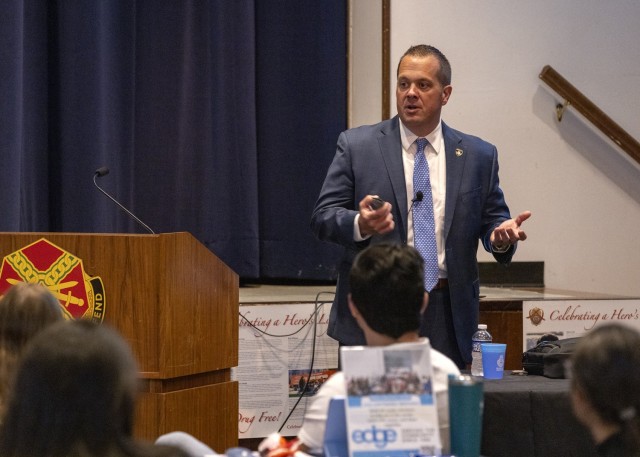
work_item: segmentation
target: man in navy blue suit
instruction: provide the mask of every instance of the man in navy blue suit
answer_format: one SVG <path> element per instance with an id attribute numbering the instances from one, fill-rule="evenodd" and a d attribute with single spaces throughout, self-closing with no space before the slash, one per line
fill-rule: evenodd
<path id="1" fill-rule="evenodd" d="M 425 44 L 410 47 L 398 64 L 396 95 L 398 116 L 375 125 L 359 127 L 342 132 L 338 139 L 337 151 L 328 172 L 312 215 L 311 226 L 318 239 L 342 245 L 346 249 L 340 264 L 337 292 L 330 316 L 329 335 L 344 345 L 365 345 L 364 336 L 348 310 L 348 273 L 354 256 L 371 243 L 392 242 L 414 245 L 412 205 L 423 198 L 424 192 L 414 188 L 412 177 L 418 138 L 427 138 L 425 153 L 429 169 L 436 237 L 439 280 L 429 294 L 430 305 L 424 315 L 420 333 L 430 339 L 432 347 L 447 355 L 463 369 L 471 362 L 471 338 L 477 327 L 479 312 L 479 286 L 477 251 L 479 241 L 500 263 L 509 264 L 518 241 L 527 239 L 520 225 L 532 215 L 528 210 L 512 219 L 499 185 L 497 151 L 492 144 L 450 128 L 441 119 L 441 111 L 451 95 L 451 67 L 445 56 L 436 48 Z M 385 203 L 376 209 L 374 195 Z"/>

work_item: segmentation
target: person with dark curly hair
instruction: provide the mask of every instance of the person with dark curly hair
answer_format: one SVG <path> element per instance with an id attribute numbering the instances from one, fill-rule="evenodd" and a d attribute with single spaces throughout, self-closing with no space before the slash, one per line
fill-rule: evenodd
<path id="1" fill-rule="evenodd" d="M 414 247 L 400 244 L 381 243 L 369 246 L 355 257 L 349 278 L 350 282 L 349 309 L 358 325 L 362 330 L 368 346 L 387 346 L 421 342 L 425 339 L 419 335 L 421 317 L 427 307 L 429 298 L 423 287 L 423 276 L 424 262 L 420 254 Z M 322 452 L 329 404 L 332 396 L 348 394 L 344 373 L 338 370 L 324 383 L 306 409 L 302 429 L 298 432 L 299 449 L 315 455 Z M 449 448 L 448 376 L 461 374 L 453 361 L 432 347 L 429 354 L 433 373 L 432 380 L 438 415 L 438 424 L 443 451 L 447 452 Z"/>

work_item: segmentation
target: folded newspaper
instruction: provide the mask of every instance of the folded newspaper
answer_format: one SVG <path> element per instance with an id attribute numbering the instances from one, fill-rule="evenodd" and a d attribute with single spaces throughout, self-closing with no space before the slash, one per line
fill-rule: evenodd
<path id="1" fill-rule="evenodd" d="M 423 455 L 441 455 L 442 449 L 437 416 L 436 399 L 432 382 L 433 377 L 429 341 L 424 339 L 414 343 L 402 343 L 381 347 L 368 347 L 358 346 L 341 348 L 342 366 L 347 386 L 347 396 L 346 413 L 350 457 L 411 457 Z"/>

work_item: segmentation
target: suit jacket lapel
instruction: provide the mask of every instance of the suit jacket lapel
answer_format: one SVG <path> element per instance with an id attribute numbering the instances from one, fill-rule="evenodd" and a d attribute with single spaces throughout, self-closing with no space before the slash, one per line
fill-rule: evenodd
<path id="1" fill-rule="evenodd" d="M 464 167 L 467 155 L 462 145 L 462 138 L 443 122 L 442 125 L 445 145 L 446 163 L 446 194 L 445 209 L 444 232 L 445 240 L 448 235 L 452 222 L 454 212 L 462 181 Z"/>
<path id="2" fill-rule="evenodd" d="M 383 161 L 384 161 L 391 184 L 395 199 L 396 215 L 396 222 L 401 226 L 403 235 L 405 240 L 407 231 L 406 225 L 407 203 L 406 185 L 405 181 L 402 154 L 402 148 L 399 129 L 399 121 L 397 116 L 396 116 L 382 126 L 378 140 Z"/>

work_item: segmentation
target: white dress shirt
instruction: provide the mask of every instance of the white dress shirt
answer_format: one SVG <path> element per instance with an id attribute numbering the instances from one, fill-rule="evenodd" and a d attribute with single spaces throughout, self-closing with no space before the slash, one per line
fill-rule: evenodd
<path id="1" fill-rule="evenodd" d="M 428 162 L 433 202 L 436 241 L 438 254 L 439 278 L 447 278 L 445 259 L 445 242 L 444 229 L 446 186 L 446 159 L 444 139 L 442 132 L 442 125 L 441 120 L 435 129 L 425 137 L 429 143 L 425 150 Z M 402 155 L 407 197 L 407 208 L 411 208 L 411 204 L 415 194 L 413 187 L 413 171 L 417 146 L 415 142 L 419 137 L 410 131 L 398 118 L 402 148 Z M 407 222 L 407 244 L 414 246 L 413 220 L 412 211 L 409 211 Z M 354 241 L 362 241 L 370 237 L 361 235 L 358 224 L 359 214 L 354 219 Z"/>

